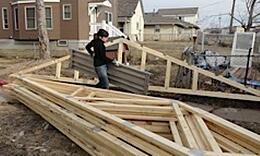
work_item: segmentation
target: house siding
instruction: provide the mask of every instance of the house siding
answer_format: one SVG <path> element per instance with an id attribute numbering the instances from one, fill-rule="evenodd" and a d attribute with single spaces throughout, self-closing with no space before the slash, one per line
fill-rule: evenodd
<path id="1" fill-rule="evenodd" d="M 96 2 L 96 0 L 60 0 L 60 2 L 48 2 L 44 4 L 47 6 L 52 6 L 52 20 L 53 28 L 48 30 L 49 39 L 52 40 L 88 40 L 89 38 L 90 24 L 89 26 L 90 17 L 88 13 L 88 6 L 89 2 Z M 1 24 L 0 31 L 0 39 L 7 39 L 12 38 L 16 40 L 38 40 L 38 33 L 37 28 L 34 30 L 26 30 L 25 21 L 25 7 L 36 6 L 35 2 L 27 3 L 22 3 L 16 4 L 18 3 L 11 4 L 12 0 L 5 0 L 0 2 L 0 13 L 1 17 L 0 24 Z M 100 11 L 101 11 L 97 20 L 100 24 L 104 19 L 105 21 L 105 16 L 104 11 L 108 11 L 113 13 L 113 23 L 116 27 L 118 18 L 117 15 L 117 10 L 118 0 L 111 0 L 112 8 L 108 8 L 102 7 Z M 2 7 L 7 7 L 9 14 L 9 30 L 3 30 L 2 17 Z M 72 8 L 72 20 L 63 20 L 63 4 L 70 4 Z M 18 22 L 19 30 L 15 30 L 14 25 L 14 8 L 18 7 Z"/>
<path id="2" fill-rule="evenodd" d="M 13 29 L 12 24 L 13 26 L 12 22 L 13 24 L 12 13 L 12 9 L 10 3 L 9 5 L 9 1 L 4 0 L 4 1 L 2 0 L 0 4 L 0 16 L 1 20 L 0 21 L 0 38 L 6 39 L 11 38 L 12 38 L 13 34 Z M 8 9 L 8 15 L 9 25 L 9 29 L 5 30 L 3 28 L 2 10 L 3 6 L 4 7 Z"/>
<path id="3" fill-rule="evenodd" d="M 160 28 L 160 32 L 155 32 L 155 25 L 145 25 L 144 34 L 144 40 L 148 41 L 151 40 L 169 41 L 180 40 L 191 40 L 191 38 L 195 30 L 196 29 L 185 29 L 175 25 L 170 24 L 166 24 L 162 25 L 161 23 Z"/>
<path id="4" fill-rule="evenodd" d="M 60 38 L 66 40 L 75 40 L 79 39 L 79 35 L 78 20 L 78 0 L 61 0 L 60 3 L 60 29 L 61 31 Z M 63 20 L 63 5 L 66 4 L 71 4 L 72 10 L 72 19 L 70 20 Z"/>
<path id="5" fill-rule="evenodd" d="M 17 40 L 38 40 L 38 33 L 37 28 L 38 22 L 35 23 L 37 23 L 36 28 L 35 30 L 26 30 L 25 15 L 25 8 L 28 7 L 36 7 L 35 3 L 30 3 L 26 4 L 17 4 L 12 6 L 12 17 L 14 17 L 14 8 L 18 7 L 18 15 L 19 23 L 17 23 L 20 29 L 16 30 L 12 27 L 13 34 L 13 38 Z M 56 40 L 60 38 L 60 27 L 59 29 L 60 24 L 59 20 L 60 16 L 59 11 L 59 3 L 47 3 L 44 5 L 49 6 L 52 8 L 52 29 L 48 29 L 48 33 L 50 41 L 51 40 Z M 12 18 L 12 25 L 14 25 L 14 21 Z M 36 21 L 37 19 L 37 12 L 36 14 Z"/>
<path id="6" fill-rule="evenodd" d="M 140 41 L 143 41 L 144 26 L 144 22 L 143 11 L 141 6 L 141 2 L 139 1 L 135 10 L 135 14 L 133 15 L 131 19 L 131 23 L 130 23 L 131 25 L 129 29 L 131 30 L 130 33 L 131 35 L 135 35 L 137 37 L 136 39 Z M 139 24 L 139 28 L 137 30 L 137 23 Z"/>
<path id="7" fill-rule="evenodd" d="M 78 17 L 78 40 L 87 40 L 89 37 L 89 33 L 90 29 L 89 24 L 90 19 L 88 13 L 88 1 L 84 0 L 78 0 L 78 13 L 77 11 Z"/>

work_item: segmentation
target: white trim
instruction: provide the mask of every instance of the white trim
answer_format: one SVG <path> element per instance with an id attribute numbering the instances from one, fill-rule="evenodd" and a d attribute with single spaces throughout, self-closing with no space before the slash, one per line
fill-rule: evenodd
<path id="1" fill-rule="evenodd" d="M 72 4 L 63 4 L 62 10 L 63 14 L 63 20 L 72 20 Z M 69 18 L 65 18 L 65 6 L 70 6 L 70 11 L 71 17 Z"/>
<path id="2" fill-rule="evenodd" d="M 25 30 L 37 30 L 37 24 L 36 11 L 36 7 L 34 6 L 26 6 L 24 7 L 24 11 L 25 19 L 24 17 L 25 21 Z M 34 8 L 35 14 L 35 27 L 33 28 L 28 28 L 27 25 L 27 14 L 26 9 L 28 9 L 29 8 Z"/>
<path id="3" fill-rule="evenodd" d="M 47 30 L 53 30 L 53 26 L 54 28 L 53 23 L 53 9 L 51 5 L 49 5 L 45 6 L 45 9 L 48 8 L 52 9 L 51 10 L 51 28 L 47 28 L 47 21 L 45 18 L 46 22 L 46 26 Z M 46 13 L 46 10 L 45 11 Z M 46 17 L 47 19 L 47 16 Z"/>
<path id="4" fill-rule="evenodd" d="M 105 11 L 105 14 L 109 15 L 107 17 L 108 19 L 105 19 L 109 25 L 110 22 L 113 23 L 113 20 L 114 16 L 113 18 L 113 13 L 109 11 Z M 111 21 L 107 20 L 109 19 L 109 16 L 111 13 Z"/>
<path id="5" fill-rule="evenodd" d="M 19 1 L 11 3 L 11 5 L 24 4 L 30 3 L 34 3 L 37 1 L 35 0 L 28 0 L 26 1 Z M 44 2 L 53 3 L 58 3 L 61 1 L 59 0 L 44 0 Z"/>
<path id="6" fill-rule="evenodd" d="M 19 18 L 17 17 L 18 15 L 19 17 L 18 11 L 18 7 L 14 7 L 13 11 L 14 15 L 14 26 L 16 31 L 19 30 Z M 16 11 L 17 9 L 17 16 L 16 16 L 15 10 Z M 17 22 L 18 20 L 18 24 Z"/>
<path id="7" fill-rule="evenodd" d="M 106 0 L 103 2 L 97 2 L 99 3 L 91 2 L 89 3 L 89 7 L 94 7 L 103 6 L 111 8 L 112 7 L 112 3 L 111 5 L 110 1 Z"/>
<path id="8" fill-rule="evenodd" d="M 2 7 L 2 22 L 3 30 L 9 30 L 9 17 L 8 8 L 6 7 Z M 7 24 L 8 28 L 5 28 L 5 22 L 4 15 L 4 11 L 6 8 L 7 16 Z"/>

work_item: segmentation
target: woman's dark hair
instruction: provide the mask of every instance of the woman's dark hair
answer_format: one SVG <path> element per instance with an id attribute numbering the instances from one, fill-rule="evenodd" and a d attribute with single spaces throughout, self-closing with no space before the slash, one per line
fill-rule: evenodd
<path id="1" fill-rule="evenodd" d="M 106 30 L 102 29 L 99 29 L 98 33 L 97 31 L 97 36 L 102 37 L 108 37 L 109 35 L 109 34 Z"/>

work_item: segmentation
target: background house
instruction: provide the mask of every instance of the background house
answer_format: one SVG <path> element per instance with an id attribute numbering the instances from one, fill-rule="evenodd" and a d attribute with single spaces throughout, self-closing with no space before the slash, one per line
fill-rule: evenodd
<path id="1" fill-rule="evenodd" d="M 72 43 L 84 43 L 89 40 L 94 33 L 100 28 L 104 28 L 108 30 L 110 34 L 117 35 L 121 35 L 117 29 L 114 25 L 117 25 L 117 10 L 118 0 L 44 0 L 46 9 L 46 20 L 48 32 L 50 40 L 60 40 Z M 3 20 L 0 20 L 1 27 L 0 28 L 0 39 L 31 40 L 38 40 L 37 21 L 37 16 L 36 11 L 35 0 L 5 0 L 0 2 L 0 10 L 1 8 L 0 16 Z"/>
<path id="2" fill-rule="evenodd" d="M 120 30 L 131 38 L 131 39 L 136 40 L 143 41 L 144 25 L 144 10 L 142 0 L 118 0 L 118 26 Z"/>
<path id="3" fill-rule="evenodd" d="M 188 7 L 186 8 L 171 8 L 163 9 L 159 9 L 157 13 L 162 16 L 165 17 L 174 17 L 179 19 L 180 20 L 191 23 L 197 25 L 198 23 L 199 16 L 198 11 L 199 8 L 197 7 Z"/>
<path id="4" fill-rule="evenodd" d="M 180 20 L 177 18 L 169 16 L 163 16 L 157 13 L 145 13 L 145 19 L 144 36 L 144 40 L 158 40 L 163 41 L 182 40 L 191 40 L 192 36 L 196 34 L 196 30 L 200 28 L 196 25 Z"/>

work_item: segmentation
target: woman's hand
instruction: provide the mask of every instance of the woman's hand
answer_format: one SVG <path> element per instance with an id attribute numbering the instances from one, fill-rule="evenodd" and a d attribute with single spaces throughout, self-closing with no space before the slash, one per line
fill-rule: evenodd
<path id="1" fill-rule="evenodd" d="M 118 67 L 120 66 L 120 63 L 116 60 L 115 59 L 112 61 L 112 65 L 113 64 Z"/>

